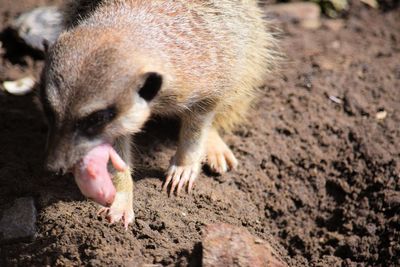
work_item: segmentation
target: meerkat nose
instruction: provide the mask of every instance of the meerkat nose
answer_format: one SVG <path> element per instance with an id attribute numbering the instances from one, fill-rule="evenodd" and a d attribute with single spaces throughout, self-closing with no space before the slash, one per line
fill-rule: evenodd
<path id="1" fill-rule="evenodd" d="M 46 166 L 46 169 L 51 172 L 55 173 L 57 175 L 65 175 L 66 173 L 65 169 L 61 167 L 54 166 L 52 163 L 48 163 Z"/>

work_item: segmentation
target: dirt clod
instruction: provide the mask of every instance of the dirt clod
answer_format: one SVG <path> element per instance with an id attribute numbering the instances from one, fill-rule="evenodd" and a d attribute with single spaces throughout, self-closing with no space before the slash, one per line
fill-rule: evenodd
<path id="1" fill-rule="evenodd" d="M 0 219 L 0 242 L 10 242 L 20 240 L 29 240 L 33 238 L 36 233 L 36 219 L 37 213 L 33 198 L 20 198 L 15 200 L 11 206 L 3 210 Z"/>

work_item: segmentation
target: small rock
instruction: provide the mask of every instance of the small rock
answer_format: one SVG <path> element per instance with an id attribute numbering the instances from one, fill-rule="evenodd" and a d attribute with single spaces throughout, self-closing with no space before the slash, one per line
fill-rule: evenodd
<path id="1" fill-rule="evenodd" d="M 378 112 L 377 112 L 375 116 L 377 120 L 384 120 L 387 116 L 387 111 L 383 110 L 382 110 Z"/>
<path id="2" fill-rule="evenodd" d="M 0 220 L 0 240 L 5 242 L 21 239 L 32 239 L 36 232 L 36 214 L 37 214 L 33 198 L 28 197 L 26 198 L 22 198 L 16 199 L 11 207 L 7 209 L 2 212 L 2 217 Z"/>
<path id="3" fill-rule="evenodd" d="M 321 16 L 321 12 L 320 8 L 317 4 L 310 2 L 293 2 L 293 3 L 270 5 L 266 6 L 266 13 L 270 14 L 275 15 L 284 21 L 292 22 L 294 21 L 299 23 L 303 27 L 307 29 L 317 29 L 321 26 L 321 22 L 320 18 Z"/>
<path id="4" fill-rule="evenodd" d="M 6 91 L 11 94 L 20 96 L 23 95 L 30 93 L 33 89 L 35 84 L 35 79 L 29 76 L 15 81 L 7 81 L 3 82 L 3 86 Z"/>
<path id="5" fill-rule="evenodd" d="M 29 46 L 40 51 L 44 52 L 45 50 L 44 42 L 51 44 L 55 42 L 62 30 L 62 14 L 58 7 L 52 6 L 46 7 L 40 7 L 32 10 L 28 12 L 22 14 L 15 19 L 11 24 L 11 28 L 16 31 L 19 37 Z"/>
<path id="6" fill-rule="evenodd" d="M 368 101 L 361 95 L 363 94 L 358 94 L 354 93 L 349 90 L 345 92 L 344 99 L 344 109 L 346 113 L 352 116 L 356 115 L 360 115 L 364 116 L 369 114 L 367 109 L 368 105 Z"/>
<path id="7" fill-rule="evenodd" d="M 233 266 L 250 267 L 257 266 L 280 267 L 284 267 L 289 266 L 284 261 L 278 252 L 267 242 L 251 235 L 245 228 L 238 227 L 221 223 L 207 226 L 205 230 L 202 245 L 203 243 L 203 266 L 206 267 Z"/>

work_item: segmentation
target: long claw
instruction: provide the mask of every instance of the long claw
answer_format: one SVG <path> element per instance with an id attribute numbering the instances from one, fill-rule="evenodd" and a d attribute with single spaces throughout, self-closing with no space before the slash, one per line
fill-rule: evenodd
<path id="1" fill-rule="evenodd" d="M 105 217 L 110 224 L 116 223 L 122 220 L 125 229 L 127 230 L 129 225 L 134 219 L 134 213 L 132 207 L 132 197 L 131 193 L 123 192 L 117 192 L 117 194 L 114 202 L 110 208 L 106 208 L 104 207 L 99 210 L 97 214 L 100 215 L 105 214 Z"/>
<path id="2" fill-rule="evenodd" d="M 171 166 L 169 170 L 168 169 L 167 177 L 164 183 L 162 190 L 165 191 L 167 190 L 168 186 L 172 179 L 173 175 L 174 172 L 176 168 L 175 166 Z"/>
<path id="3" fill-rule="evenodd" d="M 174 174 L 173 175 L 172 183 L 169 194 L 170 196 L 174 193 L 175 189 L 179 182 L 184 171 L 183 168 L 179 167 L 177 167 Z"/>
<path id="4" fill-rule="evenodd" d="M 179 182 L 179 179 L 175 178 L 174 180 L 173 178 L 173 182 L 170 189 L 169 196 L 170 196 L 174 193 L 175 189 Z"/>
<path id="5" fill-rule="evenodd" d="M 234 153 L 228 152 L 224 153 L 224 155 L 229 166 L 229 170 L 235 170 L 238 165 L 238 161 L 233 154 Z"/>
<path id="6" fill-rule="evenodd" d="M 177 196 L 179 196 L 182 189 L 184 185 L 186 185 L 192 172 L 191 171 L 188 171 L 184 172 L 179 182 L 178 187 L 176 192 Z"/>
<path id="7" fill-rule="evenodd" d="M 172 165 L 169 170 L 167 178 L 164 185 L 163 189 L 166 189 L 170 184 L 169 195 L 170 197 L 174 193 L 179 196 L 183 188 L 187 187 L 188 192 L 191 191 L 194 182 L 199 172 L 200 168 L 200 163 L 196 163 L 192 165 L 182 166 L 178 166 Z"/>

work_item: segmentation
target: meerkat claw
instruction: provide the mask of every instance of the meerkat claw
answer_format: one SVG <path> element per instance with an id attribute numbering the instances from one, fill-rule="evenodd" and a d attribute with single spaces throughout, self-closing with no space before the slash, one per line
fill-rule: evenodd
<path id="1" fill-rule="evenodd" d="M 109 207 L 104 207 L 99 210 L 97 214 L 101 215 L 105 214 L 106 219 L 112 224 L 117 222 L 122 221 L 126 230 L 128 229 L 128 225 L 133 222 L 134 218 L 134 214 L 132 204 L 132 198 L 131 193 L 125 192 L 117 192 L 116 197 L 113 204 Z"/>
<path id="2" fill-rule="evenodd" d="M 163 187 L 164 192 L 169 187 L 167 186 L 171 185 L 169 191 L 169 196 L 175 192 L 179 196 L 183 188 L 186 187 L 189 194 L 192 192 L 193 185 L 196 178 L 199 172 L 199 164 L 194 164 L 192 165 L 184 166 L 180 166 L 172 165 L 169 169 L 167 173 L 167 177 Z"/>

